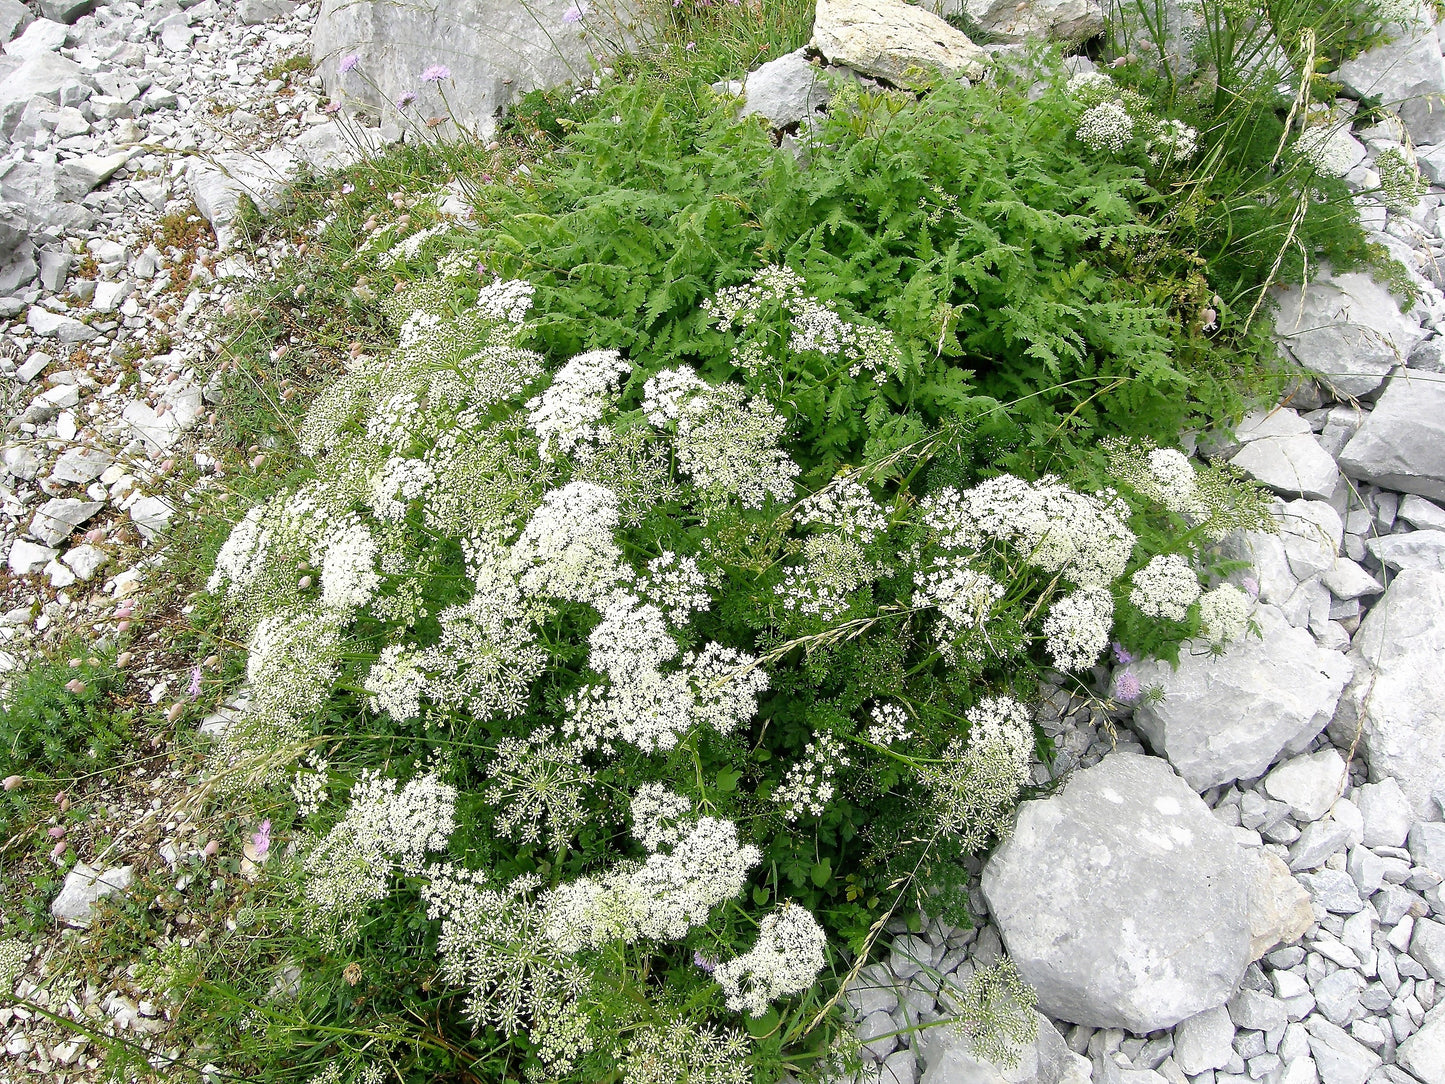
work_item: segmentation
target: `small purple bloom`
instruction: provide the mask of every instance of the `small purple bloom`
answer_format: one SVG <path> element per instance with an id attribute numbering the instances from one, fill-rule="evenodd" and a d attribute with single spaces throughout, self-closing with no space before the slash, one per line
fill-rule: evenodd
<path id="1" fill-rule="evenodd" d="M 1251 576 L 1246 576 L 1242 578 L 1242 585 L 1247 594 L 1252 598 L 1258 599 L 1260 587 L 1258 580 Z"/>
<path id="2" fill-rule="evenodd" d="M 449 68 L 444 65 L 437 64 L 430 66 L 423 71 L 420 76 L 420 80 L 424 82 L 439 83 L 452 77 Z"/>
<path id="3" fill-rule="evenodd" d="M 397 105 L 399 109 L 403 109 L 415 103 L 417 96 L 414 91 L 406 91 L 398 97 Z"/>
<path id="4" fill-rule="evenodd" d="M 574 24 L 580 22 L 588 14 L 590 9 L 586 0 L 577 0 L 566 9 L 561 17 L 563 24 Z"/>
<path id="5" fill-rule="evenodd" d="M 1112 645 L 1113 654 L 1117 663 L 1122 665 L 1126 665 L 1134 661 L 1134 656 L 1120 643 L 1116 641 Z"/>
<path id="6" fill-rule="evenodd" d="M 188 689 L 188 695 L 194 698 L 199 695 L 201 691 L 201 681 L 202 671 L 200 665 L 196 665 L 191 669 L 190 676 L 190 681 Z"/>
<path id="7" fill-rule="evenodd" d="M 327 114 L 334 114 L 340 111 L 341 103 L 333 101 L 324 106 L 322 111 Z"/>
<path id="8" fill-rule="evenodd" d="M 341 187 L 341 194 L 350 194 L 354 192 L 355 188 L 354 184 L 346 183 Z"/>
<path id="9" fill-rule="evenodd" d="M 344 74 L 354 69 L 359 62 L 359 56 L 356 54 L 349 54 L 340 60 L 339 65 L 339 73 Z"/>
<path id="10" fill-rule="evenodd" d="M 267 818 L 260 823 L 258 830 L 252 837 L 252 842 L 258 859 L 264 857 L 269 851 L 271 822 Z"/>
<path id="11" fill-rule="evenodd" d="M 1133 702 L 1140 696 L 1141 690 L 1139 679 L 1134 673 L 1125 671 L 1116 678 L 1115 685 L 1115 698 L 1124 702 Z"/>
<path id="12" fill-rule="evenodd" d="M 705 956 L 699 951 L 695 949 L 694 956 L 694 962 L 697 967 L 703 971 L 710 974 L 713 973 L 717 965 L 717 961 L 709 957 Z"/>

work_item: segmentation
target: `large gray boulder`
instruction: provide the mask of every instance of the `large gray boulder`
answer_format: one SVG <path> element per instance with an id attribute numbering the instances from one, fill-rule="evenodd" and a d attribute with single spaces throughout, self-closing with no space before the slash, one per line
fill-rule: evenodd
<path id="1" fill-rule="evenodd" d="M 1445 500 L 1445 375 L 1402 368 L 1396 370 L 1373 409 L 1339 456 L 1339 466 L 1346 476 L 1394 490 L 1423 496 L 1438 501 Z"/>
<path id="2" fill-rule="evenodd" d="M 1089 1060 L 1070 1050 L 1053 1024 L 1040 1013 L 1035 1012 L 1036 1030 L 1033 1041 L 1018 1049 L 1018 1061 L 1012 1065 L 1002 1065 L 977 1055 L 967 1034 L 948 1025 L 926 1028 L 918 1034 L 918 1053 L 925 1066 L 921 1084 L 1089 1084 L 1091 1069 Z M 879 1084 L 889 1084 L 886 1075 Z"/>
<path id="3" fill-rule="evenodd" d="M 390 0 L 323 0 L 311 37 L 312 54 L 329 95 L 385 116 L 397 117 L 395 106 L 405 93 L 419 96 L 410 118 L 446 117 L 482 137 L 490 136 L 500 115 L 521 96 L 534 89 L 587 82 L 592 77 L 592 56 L 629 41 L 633 30 L 629 3 L 590 4 L 591 11 L 580 22 L 565 21 L 573 0 L 435 0 L 426 4 L 395 3 Z M 449 77 L 434 85 L 420 82 L 421 73 L 437 64 L 447 68 Z M 359 57 L 356 66 L 346 74 L 339 71 L 339 61 L 351 55 Z"/>
<path id="4" fill-rule="evenodd" d="M 1263 639 L 1250 635 L 1230 644 L 1219 657 L 1212 654 L 1204 643 L 1184 643 L 1177 669 L 1164 660 L 1148 659 L 1129 665 L 1143 689 L 1162 689 L 1162 699 L 1147 698 L 1136 706 L 1131 723 L 1156 753 L 1165 757 L 1196 790 L 1262 774 L 1283 753 L 1300 753 L 1330 721 L 1353 668 L 1341 652 L 1320 648 L 1307 630 L 1292 627 L 1277 607 L 1263 604 L 1254 611 Z"/>
<path id="5" fill-rule="evenodd" d="M 1347 748 L 1358 733 L 1372 781 L 1394 778 L 1419 818 L 1433 822 L 1442 819 L 1436 796 L 1445 798 L 1445 696 L 1440 695 L 1445 667 L 1445 571 L 1409 570 L 1399 573 L 1363 621 L 1354 638 L 1351 656 L 1356 660 L 1355 677 L 1341 698 L 1330 731 L 1337 744 Z"/>
<path id="6" fill-rule="evenodd" d="M 1383 106 L 1398 113 L 1415 144 L 1445 143 L 1445 65 L 1435 31 L 1431 26 L 1412 27 L 1395 40 L 1365 52 L 1341 65 L 1333 77 L 1358 98 L 1379 98 Z"/>
<path id="7" fill-rule="evenodd" d="M 1400 1044 L 1397 1053 L 1397 1063 L 1425 1084 L 1445 1084 L 1445 1005 L 1438 1005 L 1427 1014 L 1419 1031 Z"/>
<path id="8" fill-rule="evenodd" d="M 1276 336 L 1300 364 L 1315 374 L 1342 398 L 1363 396 L 1377 389 L 1395 366 L 1405 364 L 1414 346 L 1425 335 L 1415 317 L 1402 313 L 1391 294 L 1362 271 L 1337 274 L 1326 272 L 1305 287 L 1281 287 L 1275 292 L 1280 308 L 1276 321 Z"/>
<path id="9" fill-rule="evenodd" d="M 34 19 L 34 15 L 26 5 L 17 0 L 0 0 L 0 42 L 9 42 L 21 33 Z"/>
<path id="10" fill-rule="evenodd" d="M 817 0 L 812 45 L 831 62 L 903 87 L 913 83 L 917 72 L 975 79 L 983 76 L 989 56 L 966 35 L 927 10 L 895 0 Z"/>
<path id="11" fill-rule="evenodd" d="M 923 5 L 943 17 L 962 14 L 973 24 L 989 32 L 998 41 L 1019 42 L 1033 36 L 1075 44 L 1096 36 L 1104 30 L 1106 5 L 1094 0 L 1010 0 L 934 0 Z"/>
<path id="12" fill-rule="evenodd" d="M 746 77 L 743 87 L 745 101 L 740 114 L 763 116 L 774 128 L 787 128 L 811 117 L 825 107 L 833 95 L 822 70 L 810 63 L 805 49 L 793 52 L 762 65 Z"/>
<path id="13" fill-rule="evenodd" d="M 1310 425 L 1293 410 L 1282 408 L 1268 413 L 1248 415 L 1236 430 L 1235 436 L 1244 445 L 1229 461 L 1275 492 L 1287 496 L 1326 499 L 1331 495 L 1340 475 L 1335 462 L 1312 432 Z"/>
<path id="14" fill-rule="evenodd" d="M 1250 957 L 1249 876 L 1244 852 L 1228 829 L 1163 761 L 1147 756 L 1117 752 L 1071 777 L 1060 794 L 1021 805 L 1014 831 L 985 866 L 981 888 L 1015 965 L 1039 995 L 1038 1009 L 1052 1017 L 1093 1027 L 1119 1027 L 1144 1035 L 1225 1003 L 1237 987 Z"/>

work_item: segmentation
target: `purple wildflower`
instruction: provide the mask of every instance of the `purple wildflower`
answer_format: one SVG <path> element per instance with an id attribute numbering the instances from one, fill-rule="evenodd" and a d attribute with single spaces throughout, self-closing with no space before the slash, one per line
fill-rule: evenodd
<path id="1" fill-rule="evenodd" d="M 190 672 L 190 681 L 188 689 L 188 694 L 193 698 L 198 696 L 201 691 L 201 681 L 202 671 L 200 665 L 194 665 Z"/>
<path id="2" fill-rule="evenodd" d="M 324 106 L 322 111 L 327 114 L 333 114 L 338 112 L 342 105 L 338 102 L 333 101 Z"/>
<path id="3" fill-rule="evenodd" d="M 264 857 L 269 851 L 271 822 L 267 818 L 260 823 L 257 833 L 253 833 L 252 842 L 258 859 Z"/>
<path id="4" fill-rule="evenodd" d="M 1251 598 L 1258 598 L 1260 590 L 1260 586 L 1258 580 L 1252 576 L 1246 576 L 1242 578 L 1242 586 Z"/>
<path id="5" fill-rule="evenodd" d="M 694 962 L 697 967 L 703 971 L 710 974 L 713 973 L 717 965 L 717 960 L 703 955 L 701 951 L 695 950 L 694 955 Z"/>
<path id="6" fill-rule="evenodd" d="M 589 13 L 590 8 L 586 0 L 576 0 L 566 10 L 561 17 L 562 22 L 566 24 L 574 24 L 580 22 Z"/>
<path id="7" fill-rule="evenodd" d="M 409 90 L 401 94 L 397 102 L 397 107 L 402 110 L 415 103 L 417 99 L 417 94 L 413 91 Z"/>
<path id="8" fill-rule="evenodd" d="M 1133 702 L 1140 696 L 1141 688 L 1137 675 L 1126 670 L 1118 676 L 1115 682 L 1115 698 L 1124 702 Z"/>
<path id="9" fill-rule="evenodd" d="M 1135 657 L 1120 643 L 1116 641 L 1112 645 L 1113 654 L 1117 663 L 1122 665 L 1126 665 L 1134 661 Z"/>
<path id="10" fill-rule="evenodd" d="M 346 183 L 341 186 L 341 194 L 350 194 L 354 192 L 355 188 L 354 184 Z"/>
<path id="11" fill-rule="evenodd" d="M 430 66 L 423 71 L 420 76 L 420 80 L 424 82 L 439 83 L 452 77 L 448 67 L 440 64 Z"/>
<path id="12" fill-rule="evenodd" d="M 359 56 L 353 53 L 346 56 L 341 59 L 338 67 L 339 73 L 344 74 L 354 69 L 359 62 Z"/>

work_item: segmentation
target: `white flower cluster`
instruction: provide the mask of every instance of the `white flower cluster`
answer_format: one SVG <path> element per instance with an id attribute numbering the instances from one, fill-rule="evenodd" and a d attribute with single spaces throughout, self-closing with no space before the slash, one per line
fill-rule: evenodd
<path id="1" fill-rule="evenodd" d="M 1075 132 L 1076 137 L 1090 149 L 1101 152 L 1118 153 L 1132 140 L 1134 133 L 1134 120 L 1123 106 L 1115 101 L 1102 101 L 1087 108 L 1080 117 Z"/>
<path id="2" fill-rule="evenodd" d="M 1052 606 L 1041 628 L 1047 639 L 1047 647 L 1056 668 L 1065 673 L 1086 669 L 1092 666 L 1107 646 L 1113 618 L 1113 598 L 1107 590 L 1099 587 L 1086 587 L 1058 599 Z"/>
<path id="3" fill-rule="evenodd" d="M 1294 152 L 1320 174 L 1335 177 L 1342 177 L 1352 169 L 1359 160 L 1358 146 L 1348 127 L 1330 124 L 1308 126 L 1297 136 L 1293 146 Z"/>
<path id="4" fill-rule="evenodd" d="M 372 598 L 380 583 L 380 577 L 374 569 L 378 546 L 377 541 L 358 515 L 347 515 L 329 525 L 313 549 L 313 559 L 319 559 L 321 566 L 321 605 L 336 610 L 345 610 L 365 606 Z"/>
<path id="5" fill-rule="evenodd" d="M 368 503 L 377 518 L 384 521 L 399 521 L 405 516 L 410 503 L 423 495 L 433 480 L 433 470 L 422 460 L 394 456 L 387 459 L 384 465 L 373 474 L 369 484 Z"/>
<path id="6" fill-rule="evenodd" d="M 372 711 L 388 714 L 395 722 L 405 722 L 421 715 L 421 696 L 426 687 L 427 679 L 420 667 L 421 653 L 400 644 L 392 644 L 384 648 L 370 667 L 363 688 L 370 695 L 368 705 Z"/>
<path id="7" fill-rule="evenodd" d="M 706 611 L 711 603 L 707 582 L 695 558 L 665 550 L 647 563 L 645 573 L 636 581 L 639 592 L 663 611 L 674 625 L 680 628 L 686 625 L 694 613 Z"/>
<path id="8" fill-rule="evenodd" d="M 1200 510 L 1200 498 L 1195 471 L 1187 456 L 1179 449 L 1155 448 L 1148 453 L 1148 465 L 1152 487 L 1145 488 L 1146 495 L 1152 496 L 1177 514 L 1194 514 Z"/>
<path id="9" fill-rule="evenodd" d="M 902 370 L 902 356 L 893 335 L 884 328 L 844 320 L 833 303 L 808 297 L 802 277 L 790 269 L 772 264 L 758 272 L 746 285 L 724 288 L 702 306 L 712 322 L 723 328 L 732 327 L 744 332 L 743 341 L 733 347 L 733 360 L 755 376 L 766 362 L 762 343 L 746 335 L 767 311 L 775 311 L 789 322 L 789 349 L 795 353 L 814 352 L 844 362 L 854 377 L 868 371 L 879 385 Z"/>
<path id="10" fill-rule="evenodd" d="M 870 544 L 887 529 L 888 519 L 886 510 L 875 501 L 866 486 L 850 475 L 843 474 L 818 492 L 807 497 L 800 503 L 796 519 L 799 524 L 808 525 L 820 524 L 837 529 L 864 544 Z"/>
<path id="11" fill-rule="evenodd" d="M 939 831 L 958 840 L 960 846 L 969 851 L 985 847 L 991 837 L 1004 833 L 1010 827 L 1020 788 L 1027 782 L 1034 738 L 1025 707 L 1010 697 L 987 697 L 965 713 L 971 729 L 967 743 L 955 737 L 944 750 L 940 763 L 927 765 L 919 770 L 919 779 L 931 796 Z"/>
<path id="12" fill-rule="evenodd" d="M 872 724 L 866 729 L 866 735 L 869 741 L 877 745 L 886 746 L 905 739 L 909 736 L 910 731 L 907 713 L 899 704 L 876 704 L 871 711 Z"/>
<path id="13" fill-rule="evenodd" d="M 679 1017 L 663 1025 L 643 1026 L 631 1035 L 622 1061 L 623 1079 L 630 1084 L 751 1084 L 754 1078 L 749 1059 L 751 1045 L 746 1037 L 736 1030 L 719 1031 Z"/>
<path id="14" fill-rule="evenodd" d="M 392 873 L 420 874 L 426 853 L 444 851 L 453 828 L 457 790 L 429 774 L 414 779 L 398 790 L 396 780 L 365 772 L 350 791 L 350 806 L 345 817 L 307 853 L 303 866 L 306 876 L 305 899 L 316 912 L 355 919 L 354 910 L 385 895 Z"/>
<path id="15" fill-rule="evenodd" d="M 256 626 L 247 644 L 247 679 L 252 693 L 248 714 L 276 722 L 298 720 L 320 708 L 329 695 L 341 649 L 341 628 L 345 619 L 341 614 L 302 603 L 266 616 Z"/>
<path id="16" fill-rule="evenodd" d="M 1073 74 L 1067 83 L 1066 92 L 1071 99 L 1086 107 L 1113 99 L 1116 94 L 1115 85 L 1111 77 L 1105 73 L 1097 71 L 1085 71 Z"/>
<path id="17" fill-rule="evenodd" d="M 1151 559 L 1148 564 L 1133 573 L 1129 601 L 1147 616 L 1179 622 L 1186 618 L 1190 606 L 1200 597 L 1201 589 L 1198 579 L 1187 558 L 1179 554 L 1162 554 Z"/>
<path id="18" fill-rule="evenodd" d="M 745 507 L 762 508 L 769 495 L 780 500 L 791 500 L 798 467 L 777 445 L 787 424 L 763 398 L 748 399 L 743 389 L 733 383 L 714 387 L 696 378 L 688 369 L 662 371 L 649 379 L 644 387 L 644 414 L 658 428 L 674 425 L 678 467 L 711 499 L 720 501 L 736 497 Z"/>
<path id="19" fill-rule="evenodd" d="M 608 411 L 615 407 L 620 383 L 631 371 L 632 367 L 617 350 L 595 350 L 575 356 L 558 372 L 547 389 L 527 403 L 529 423 L 540 439 L 539 453 L 545 462 L 575 453 L 579 446 L 599 445 L 609 438 L 611 430 L 600 423 Z"/>
<path id="20" fill-rule="evenodd" d="M 314 751 L 303 758 L 302 769 L 294 773 L 289 789 L 297 805 L 299 816 L 305 818 L 317 813 L 328 797 L 328 780 L 329 762 Z"/>
<path id="21" fill-rule="evenodd" d="M 986 538 L 1009 544 L 1030 564 L 1050 574 L 1057 573 L 1079 586 L 1104 586 L 1120 577 L 1136 540 L 1126 523 L 1130 509 L 1110 490 L 1091 495 L 1076 492 L 1051 474 L 1031 483 L 1004 473 L 963 492 L 949 487 L 923 501 L 924 523 L 938 533 L 940 542 L 948 548 L 978 548 Z"/>
<path id="22" fill-rule="evenodd" d="M 1201 629 L 1211 642 L 1218 645 L 1236 640 L 1243 636 L 1247 629 L 1251 610 L 1250 599 L 1243 591 L 1231 584 L 1223 584 L 1200 597 L 1200 613 Z"/>
<path id="23" fill-rule="evenodd" d="M 547 493 L 511 551 L 520 575 L 520 587 L 530 595 L 592 604 L 610 595 L 616 584 L 625 577 L 621 551 L 613 537 L 620 520 L 617 494 L 605 487 L 586 482 L 573 482 Z"/>
<path id="24" fill-rule="evenodd" d="M 713 976 L 725 991 L 727 1008 L 757 1017 L 763 1015 L 772 1001 L 779 997 L 801 992 L 811 986 L 825 965 L 826 935 L 811 913 L 796 904 L 786 903 L 780 909 L 767 916 L 760 925 L 757 942 L 747 953 L 718 965 Z"/>
<path id="25" fill-rule="evenodd" d="M 840 740 L 828 734 L 815 733 L 807 746 L 801 759 L 790 766 L 772 798 L 782 807 L 783 816 L 790 821 L 796 821 L 806 813 L 820 817 L 836 792 L 835 778 L 841 768 L 850 767 L 852 762 Z"/>
<path id="26" fill-rule="evenodd" d="M 484 317 L 501 323 L 519 326 L 523 324 L 532 306 L 535 287 L 525 280 L 503 280 L 498 278 L 493 283 L 483 288 L 478 295 L 477 308 Z"/>
<path id="27" fill-rule="evenodd" d="M 848 609 L 850 595 L 877 577 L 879 570 L 871 563 L 856 538 L 842 532 L 811 535 L 805 542 L 803 549 L 804 565 L 786 570 L 784 582 L 775 586 L 774 592 L 781 600 L 784 610 L 818 617 L 826 621 L 836 618 Z"/>
<path id="28" fill-rule="evenodd" d="M 917 592 L 912 605 L 919 607 L 937 607 L 941 618 L 940 641 L 950 644 L 964 634 L 982 625 L 993 606 L 1004 594 L 1004 587 L 987 574 L 972 568 L 958 554 L 935 558 L 933 566 L 915 572 L 914 584 Z"/>
<path id="29" fill-rule="evenodd" d="M 648 851 L 653 853 L 677 843 L 684 831 L 683 819 L 691 815 L 693 803 L 658 783 L 643 783 L 631 799 L 630 809 L 633 825 L 632 834 Z"/>
<path id="30" fill-rule="evenodd" d="M 475 1027 L 492 1026 L 509 1037 L 582 997 L 588 989 L 587 973 L 558 952 L 550 952 L 543 928 L 543 909 L 533 896 L 540 883 L 534 875 L 526 875 L 501 888 L 490 887 L 484 874 L 441 863 L 431 868 L 431 881 L 421 889 L 429 919 L 442 921 L 438 949 L 443 980 L 468 990 L 464 1012 Z"/>
<path id="31" fill-rule="evenodd" d="M 560 951 L 569 954 L 619 941 L 630 943 L 640 939 L 680 940 L 692 927 L 706 923 L 713 907 L 743 892 L 749 871 L 762 859 L 758 848 L 740 843 L 734 822 L 712 817 L 701 817 L 677 838 L 669 853 L 658 849 L 641 864 L 626 864 L 596 877 L 585 877 L 557 887 L 544 898 L 546 936 Z"/>
<path id="32" fill-rule="evenodd" d="M 501 811 L 497 819 L 498 831 L 527 845 L 544 842 L 554 850 L 565 845 L 587 819 L 582 800 L 595 778 L 583 764 L 581 749 L 573 743 L 560 743 L 536 732 L 525 739 L 509 738 L 501 740 L 485 773 L 492 782 L 484 794 L 487 802 Z"/>

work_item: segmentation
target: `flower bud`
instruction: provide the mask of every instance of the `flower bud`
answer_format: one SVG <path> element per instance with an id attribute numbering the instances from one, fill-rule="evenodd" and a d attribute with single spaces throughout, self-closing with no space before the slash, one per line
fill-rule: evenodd
<path id="1" fill-rule="evenodd" d="M 56 840 L 63 839 L 66 834 L 66 827 L 57 825 L 48 829 L 48 833 L 49 837 Z"/>
<path id="2" fill-rule="evenodd" d="M 219 851 L 219 841 L 215 839 L 211 839 L 206 845 L 203 852 L 204 856 L 208 858 L 214 857 Z"/>
<path id="3" fill-rule="evenodd" d="M 131 662 L 133 657 L 132 652 L 126 651 L 118 654 L 116 660 L 117 667 L 124 668 Z"/>
<path id="4" fill-rule="evenodd" d="M 56 861 L 60 860 L 64 855 L 68 849 L 68 843 L 64 840 L 57 842 L 51 852 L 51 858 Z"/>
<path id="5" fill-rule="evenodd" d="M 185 705 L 179 702 L 172 705 L 166 714 L 166 719 L 168 723 L 174 723 L 180 719 L 184 713 Z"/>
<path id="6" fill-rule="evenodd" d="M 3 789 L 8 792 L 15 789 L 20 786 L 23 781 L 23 777 L 17 774 L 13 774 L 4 778 L 3 785 Z"/>
<path id="7" fill-rule="evenodd" d="M 78 679 L 73 679 L 64 686 L 68 691 L 77 696 L 85 693 L 87 688 L 86 684 Z"/>

